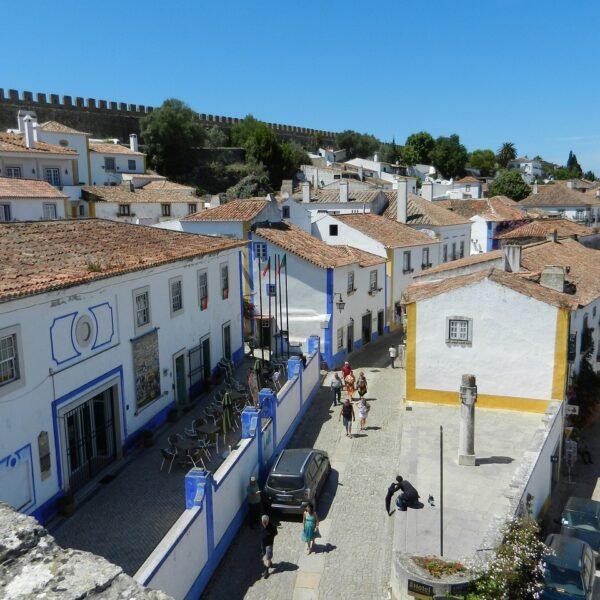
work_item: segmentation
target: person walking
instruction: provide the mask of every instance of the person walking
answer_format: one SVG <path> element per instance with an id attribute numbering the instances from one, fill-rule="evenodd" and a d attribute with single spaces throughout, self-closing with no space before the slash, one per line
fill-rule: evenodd
<path id="1" fill-rule="evenodd" d="M 353 395 L 355 390 L 356 381 L 353 372 L 351 371 L 345 378 L 347 397 L 351 400 L 353 399 Z"/>
<path id="2" fill-rule="evenodd" d="M 330 385 L 333 395 L 333 402 L 332 406 L 336 406 L 341 403 L 341 394 L 343 383 L 339 375 L 335 373 Z"/>
<path id="3" fill-rule="evenodd" d="M 342 406 L 338 420 L 339 421 L 343 416 L 343 421 L 346 432 L 346 436 L 352 438 L 352 423 L 355 419 L 355 415 L 353 406 L 349 398 L 346 398 Z"/>
<path id="4" fill-rule="evenodd" d="M 352 370 L 348 361 L 345 361 L 341 371 L 342 371 L 342 377 L 345 381 L 345 379 L 349 373 L 350 374 L 352 371 Z"/>
<path id="5" fill-rule="evenodd" d="M 314 539 L 321 537 L 319 530 L 319 519 L 317 514 L 314 510 L 312 503 L 308 503 L 303 514 L 303 531 L 301 537 L 303 541 L 307 544 L 306 553 L 309 554 L 312 552 L 314 544 Z"/>
<path id="6" fill-rule="evenodd" d="M 399 486 L 402 479 L 400 476 L 397 476 L 395 481 L 392 482 L 388 488 L 385 498 L 385 506 L 388 516 L 392 514 L 390 510 L 391 501 L 393 496 L 400 488 Z"/>
<path id="7" fill-rule="evenodd" d="M 259 523 L 262 510 L 261 492 L 258 486 L 257 480 L 255 476 L 251 476 L 247 488 L 248 516 L 248 521 L 251 528 L 255 528 Z"/>
<path id="8" fill-rule="evenodd" d="M 361 397 L 359 401 L 358 407 L 358 411 L 360 420 L 360 429 L 362 430 L 366 429 L 366 423 L 369 411 L 370 411 L 370 406 L 364 397 Z"/>
<path id="9" fill-rule="evenodd" d="M 274 539 L 278 533 L 276 527 L 270 523 L 269 515 L 263 515 L 261 519 L 261 554 L 264 567 L 263 576 L 266 580 L 269 576 L 269 570 L 272 566 Z"/>
<path id="10" fill-rule="evenodd" d="M 367 381 L 364 372 L 360 372 L 360 374 L 356 384 L 356 389 L 361 399 L 366 395 L 367 391 Z"/>

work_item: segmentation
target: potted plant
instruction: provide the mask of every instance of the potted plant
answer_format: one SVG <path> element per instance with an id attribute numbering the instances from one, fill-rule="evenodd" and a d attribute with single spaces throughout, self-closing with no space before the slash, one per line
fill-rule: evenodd
<path id="1" fill-rule="evenodd" d="M 154 446 L 154 432 L 151 430 L 147 429 L 142 432 L 143 447 L 146 448 L 150 448 Z"/>
<path id="2" fill-rule="evenodd" d="M 74 494 L 69 490 L 59 499 L 58 503 L 58 507 L 59 513 L 63 516 L 68 517 L 72 515 L 75 510 L 76 505 L 75 500 Z"/>

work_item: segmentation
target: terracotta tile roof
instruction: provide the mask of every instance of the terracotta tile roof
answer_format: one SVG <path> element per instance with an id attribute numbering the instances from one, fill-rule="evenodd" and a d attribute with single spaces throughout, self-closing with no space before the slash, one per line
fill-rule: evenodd
<path id="1" fill-rule="evenodd" d="M 416 195 L 409 193 L 407 200 L 407 217 L 408 225 L 422 225 L 439 226 L 468 224 L 470 221 L 464 217 L 454 214 L 449 210 L 443 206 L 439 206 L 438 202 L 430 202 Z M 397 210 L 397 193 L 395 192 L 386 192 L 389 203 L 383 215 L 391 219 L 396 220 Z"/>
<path id="2" fill-rule="evenodd" d="M 527 214 L 516 202 L 509 198 L 504 196 L 494 196 L 496 197 L 473 200 L 449 200 L 437 201 L 436 204 L 440 205 L 465 218 L 470 219 L 474 216 L 479 216 L 490 222 L 498 222 L 520 220 L 528 218 Z"/>
<path id="3" fill-rule="evenodd" d="M 473 183 L 478 184 L 482 183 L 479 180 L 472 176 L 466 176 L 456 181 L 458 182 L 455 183 Z"/>
<path id="4" fill-rule="evenodd" d="M 311 203 L 335 203 L 340 204 L 340 192 L 339 188 L 333 189 L 329 188 L 325 189 L 319 188 L 317 189 L 311 188 Z M 368 204 L 373 202 L 377 199 L 378 195 L 382 193 L 382 189 L 372 190 L 359 190 L 353 191 L 349 189 L 348 192 L 348 202 L 355 204 Z M 295 200 L 302 200 L 302 192 L 293 196 Z"/>
<path id="5" fill-rule="evenodd" d="M 273 223 L 268 227 L 264 225 L 258 225 L 255 229 L 256 234 L 271 243 L 321 268 L 333 268 L 357 263 L 361 260 L 342 248 L 328 244 L 297 227 L 287 223 Z"/>
<path id="6" fill-rule="evenodd" d="M 241 199 L 228 202 L 217 207 L 208 209 L 194 214 L 187 217 L 183 220 L 190 221 L 235 221 L 248 222 L 257 217 L 268 205 L 268 201 L 263 198 L 251 198 L 249 199 Z"/>
<path id="7" fill-rule="evenodd" d="M 119 144 L 108 143 L 102 142 L 89 142 L 89 151 L 104 154 L 121 154 L 143 156 L 145 155 L 141 152 L 137 152 L 133 151 L 127 146 Z"/>
<path id="8" fill-rule="evenodd" d="M 55 121 L 46 121 L 46 122 L 39 124 L 38 127 L 45 131 L 53 133 L 78 134 L 83 135 L 90 135 L 92 134 L 77 130 Z"/>
<path id="9" fill-rule="evenodd" d="M 380 242 L 387 248 L 395 248 L 431 244 L 437 243 L 437 240 L 432 238 L 424 233 L 417 231 L 406 225 L 383 216 L 368 213 L 366 214 L 357 214 L 335 215 L 334 218 L 361 232 L 366 235 Z"/>
<path id="10" fill-rule="evenodd" d="M 579 207 L 583 208 L 587 206 L 600 206 L 600 199 L 595 198 L 576 190 L 574 190 L 562 185 L 551 184 L 549 185 L 537 185 L 537 194 L 533 193 L 519 202 L 522 207 L 575 207 Z"/>
<path id="11" fill-rule="evenodd" d="M 177 203 L 196 202 L 195 197 L 185 195 L 179 190 L 166 190 L 162 191 L 154 190 L 147 190 L 144 188 L 135 189 L 132 193 L 127 185 L 120 185 L 116 186 L 86 186 L 82 187 L 82 196 L 84 199 L 123 204 L 146 203 Z"/>
<path id="12" fill-rule="evenodd" d="M 575 308 L 571 295 L 542 286 L 536 280 L 530 279 L 528 275 L 513 273 L 508 273 L 500 269 L 492 268 L 469 274 L 438 281 L 415 283 L 408 286 L 404 299 L 404 303 L 410 303 L 429 298 L 480 282 L 487 279 L 511 289 L 516 292 L 546 303 L 559 307 L 571 309 Z"/>
<path id="13" fill-rule="evenodd" d="M 340 249 L 358 262 L 360 267 L 368 267 L 387 262 L 387 258 L 382 257 L 352 246 L 346 245 L 339 245 L 335 247 Z"/>
<path id="14" fill-rule="evenodd" d="M 21 153 L 50 154 L 62 154 L 74 156 L 79 155 L 76 151 L 71 149 L 39 141 L 35 143 L 35 148 L 27 148 L 25 141 L 24 136 L 20 134 L 10 133 L 0 133 L 0 153 L 10 152 Z"/>
<path id="15" fill-rule="evenodd" d="M 176 232 L 155 228 L 96 219 L 77 220 L 0 223 L 0 302 L 68 287 L 198 256 L 202 256 L 223 250 L 243 246 L 245 242 L 218 237 Z"/>
<path id="16" fill-rule="evenodd" d="M 493 263 L 503 257 L 503 250 L 494 250 L 486 253 L 476 254 L 464 257 L 464 258 L 440 264 L 414 275 L 415 279 L 422 276 L 428 278 L 431 274 L 451 272 L 455 270 L 475 265 L 481 264 L 484 269 L 486 267 L 485 263 Z"/>
<path id="17" fill-rule="evenodd" d="M 587 236 L 592 235 L 596 232 L 591 228 L 567 219 L 539 219 L 537 220 L 520 226 L 495 236 L 495 239 L 500 239 L 504 240 L 530 238 L 544 238 L 549 234 L 556 230 L 559 237 L 569 237 L 574 235 L 581 236 Z"/>
<path id="18" fill-rule="evenodd" d="M 0 198 L 7 199 L 64 199 L 68 197 L 45 181 L 0 177 Z"/>
<path id="19" fill-rule="evenodd" d="M 192 193 L 195 188 L 188 186 L 167 180 L 154 179 L 141 187 L 146 190 L 179 190 L 179 191 Z"/>

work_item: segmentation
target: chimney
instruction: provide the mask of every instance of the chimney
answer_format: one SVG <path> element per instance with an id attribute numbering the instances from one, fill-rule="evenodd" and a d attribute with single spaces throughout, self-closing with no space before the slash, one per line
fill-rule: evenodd
<path id="1" fill-rule="evenodd" d="M 281 187 L 281 195 L 289 197 L 292 196 L 293 192 L 293 180 L 289 179 L 290 180 L 282 180 Z"/>
<path id="2" fill-rule="evenodd" d="M 311 185 L 309 182 L 305 182 L 301 184 L 302 192 L 302 202 L 305 203 L 310 203 L 311 199 Z"/>
<path id="3" fill-rule="evenodd" d="M 432 201 L 433 199 L 433 183 L 431 182 L 424 182 L 422 185 L 421 192 L 422 198 L 428 201 Z"/>
<path id="4" fill-rule="evenodd" d="M 135 188 L 133 180 L 130 180 L 129 183 L 129 191 L 133 193 L 134 191 L 135 193 Z"/>
<path id="5" fill-rule="evenodd" d="M 572 189 L 574 189 L 575 185 L 575 182 L 572 180 L 568 180 L 566 186 L 567 184 L 567 188 Z"/>
<path id="6" fill-rule="evenodd" d="M 129 137 L 130 139 L 130 150 L 134 152 L 138 152 L 138 140 L 137 135 L 132 133 Z"/>
<path id="7" fill-rule="evenodd" d="M 373 159 L 374 162 L 379 162 L 379 157 L 378 153 L 375 153 Z"/>
<path id="8" fill-rule="evenodd" d="M 349 202 L 348 201 L 348 190 L 349 186 L 348 181 L 340 181 L 339 188 L 339 201 L 345 203 Z"/>
<path id="9" fill-rule="evenodd" d="M 546 241 L 555 243 L 558 241 L 557 230 L 558 229 L 552 229 L 546 236 Z"/>
<path id="10" fill-rule="evenodd" d="M 363 167 L 361 166 L 359 166 L 358 169 L 358 179 L 361 181 L 363 181 L 364 177 Z"/>
<path id="11" fill-rule="evenodd" d="M 537 179 L 534 183 L 533 188 L 533 193 L 534 195 L 538 194 L 538 186 Z"/>
<path id="12" fill-rule="evenodd" d="M 24 120 L 27 116 L 31 117 L 33 123 L 37 124 L 37 114 L 33 111 L 23 110 L 19 110 L 17 115 L 18 127 L 18 132 L 22 134 L 25 132 Z"/>
<path id="13" fill-rule="evenodd" d="M 396 217 L 397 221 L 406 224 L 407 222 L 407 207 L 408 183 L 406 179 L 398 179 L 397 182 L 397 202 Z"/>
<path id="14" fill-rule="evenodd" d="M 561 266 L 544 266 L 540 279 L 540 284 L 545 287 L 555 290 L 559 292 L 564 292 L 565 276 L 565 269 Z"/>
<path id="15" fill-rule="evenodd" d="M 26 115 L 23 120 L 24 134 L 26 147 L 32 149 L 30 148 L 35 148 L 35 143 L 33 125 L 33 120 L 30 115 Z"/>
<path id="16" fill-rule="evenodd" d="M 508 244 L 503 247 L 504 263 L 504 269 L 506 272 L 519 273 L 521 269 L 520 262 L 521 264 L 521 246 L 517 244 Z"/>

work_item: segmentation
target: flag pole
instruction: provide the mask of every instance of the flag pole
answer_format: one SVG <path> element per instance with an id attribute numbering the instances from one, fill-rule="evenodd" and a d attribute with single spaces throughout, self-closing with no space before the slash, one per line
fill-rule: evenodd
<path id="1" fill-rule="evenodd" d="M 281 274 L 281 266 L 282 266 L 281 262 L 282 260 L 280 255 L 279 257 L 279 261 L 277 275 L 279 283 L 279 300 L 280 322 L 280 334 L 283 329 L 283 323 L 282 302 L 282 297 Z M 281 356 L 282 358 L 284 353 L 283 350 L 283 335 L 280 336 L 281 342 Z"/>
<path id="2" fill-rule="evenodd" d="M 287 358 L 290 359 L 290 341 L 289 318 L 288 292 L 287 267 L 287 258 L 285 254 L 284 256 L 285 280 L 285 287 L 286 309 L 286 318 L 287 340 Z"/>
<path id="3" fill-rule="evenodd" d="M 263 329 L 262 325 L 263 321 L 263 315 L 262 292 L 262 270 L 260 254 L 258 254 L 258 263 L 259 285 L 259 298 L 260 308 L 259 333 L 259 339 L 261 346 L 261 353 L 263 364 L 264 362 L 264 348 Z"/>
<path id="4" fill-rule="evenodd" d="M 271 298 L 271 282 L 270 259 L 269 255 L 267 260 L 268 278 L 268 288 L 267 295 L 269 307 L 268 313 L 269 321 L 269 360 L 271 360 L 272 354 L 272 342 L 273 338 L 271 329 L 272 325 L 271 318 L 272 320 L 271 303 L 272 305 Z M 264 366 L 264 360 L 263 362 L 263 368 Z"/>

